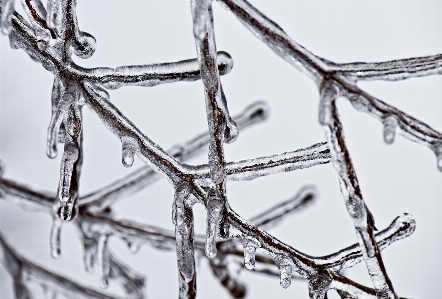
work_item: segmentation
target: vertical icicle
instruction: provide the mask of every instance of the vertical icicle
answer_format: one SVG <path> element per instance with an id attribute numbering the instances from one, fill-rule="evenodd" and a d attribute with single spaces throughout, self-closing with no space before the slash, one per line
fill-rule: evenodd
<path id="1" fill-rule="evenodd" d="M 98 246 L 97 242 L 95 238 L 89 238 L 85 236 L 83 238 L 84 245 L 84 250 L 83 261 L 85 269 L 85 271 L 89 273 L 93 273 L 94 269 L 95 261 L 97 257 L 97 246 Z"/>
<path id="2" fill-rule="evenodd" d="M 61 0 L 48 0 L 47 3 L 47 10 L 46 23 L 49 28 L 54 29 L 58 26 L 58 21 L 59 23 L 58 16 L 61 4 Z"/>
<path id="3" fill-rule="evenodd" d="M 74 170 L 74 163 L 76 163 L 79 157 L 79 151 L 77 146 L 72 143 L 66 144 L 61 164 L 60 175 L 59 190 L 58 195 L 59 205 L 58 216 L 63 220 L 68 221 L 72 220 L 75 215 L 75 206 L 74 208 L 75 201 L 74 194 L 71 194 L 71 183 L 72 177 Z"/>
<path id="4" fill-rule="evenodd" d="M 100 288 L 105 289 L 108 287 L 109 281 L 110 264 L 109 259 L 109 252 L 107 246 L 109 235 L 105 234 L 99 235 L 97 253 L 98 266 L 99 284 Z"/>
<path id="5" fill-rule="evenodd" d="M 1 21 L 2 33 L 6 35 L 10 34 L 12 30 L 12 15 L 14 12 L 14 4 L 15 0 L 2 0 L 2 8 Z"/>
<path id="6" fill-rule="evenodd" d="M 176 244 L 177 259 L 179 274 L 179 299 L 196 298 L 196 272 L 195 267 L 194 238 L 194 227 L 192 206 L 193 204 L 189 199 L 191 188 L 186 185 L 179 185 L 176 189 L 173 207 L 172 219 L 175 226 Z"/>
<path id="7" fill-rule="evenodd" d="M 397 118 L 394 116 L 389 116 L 384 119 L 384 130 L 383 134 L 385 143 L 387 144 L 391 144 L 393 143 L 395 138 L 396 128 L 398 124 Z"/>
<path id="8" fill-rule="evenodd" d="M 311 299 L 326 299 L 327 297 L 327 292 L 329 289 L 332 282 L 332 278 L 326 273 L 326 274 L 319 273 L 309 279 L 308 284 L 309 291 L 309 295 Z"/>
<path id="9" fill-rule="evenodd" d="M 216 256 L 217 252 L 216 243 L 216 239 L 219 228 L 221 218 L 224 211 L 224 203 L 220 200 L 220 196 L 215 189 L 210 189 L 208 193 L 206 204 L 207 214 L 206 240 L 205 249 L 205 253 L 208 258 L 212 259 Z"/>
<path id="10" fill-rule="evenodd" d="M 60 258 L 61 254 L 60 236 L 62 223 L 60 219 L 58 217 L 54 217 L 51 230 L 50 241 L 51 254 L 52 258 L 56 259 Z"/>
<path id="11" fill-rule="evenodd" d="M 291 281 L 293 272 L 294 265 L 292 261 L 288 258 L 283 256 L 278 256 L 274 259 L 280 273 L 280 284 L 283 288 L 287 288 L 291 285 Z"/>
<path id="12" fill-rule="evenodd" d="M 242 243 L 244 250 L 244 263 L 245 267 L 249 270 L 254 270 L 255 266 L 255 259 L 256 249 L 260 247 L 260 244 L 255 238 L 251 237 L 246 237 L 242 239 Z"/>
<path id="13" fill-rule="evenodd" d="M 122 138 L 121 136 L 122 150 L 122 162 L 123 166 L 127 167 L 127 168 L 132 166 L 134 161 L 134 156 L 138 149 L 137 141 L 131 137 L 123 136 Z"/>

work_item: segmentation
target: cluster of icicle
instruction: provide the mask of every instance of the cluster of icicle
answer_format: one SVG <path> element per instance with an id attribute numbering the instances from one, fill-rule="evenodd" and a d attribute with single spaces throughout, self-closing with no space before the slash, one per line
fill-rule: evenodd
<path id="1" fill-rule="evenodd" d="M 427 146 L 436 153 L 438 169 L 442 171 L 442 134 L 418 120 L 361 90 L 355 84 L 361 80 L 399 80 L 442 73 L 442 55 L 372 63 L 337 64 L 317 56 L 292 40 L 284 30 L 245 0 L 217 0 L 219 4 L 237 17 L 241 23 L 278 55 L 311 78 L 317 85 L 320 93 L 319 120 L 325 131 L 326 141 L 299 150 L 235 162 L 225 162 L 223 144 L 234 142 L 242 128 L 266 119 L 268 108 L 262 101 L 253 104 L 237 117 L 231 117 L 220 77 L 229 73 L 233 66 L 232 58 L 225 52 L 217 52 L 215 38 L 211 0 L 190 0 L 197 58 L 171 63 L 86 69 L 74 63 L 71 57 L 89 58 L 95 51 L 95 38 L 77 27 L 76 0 L 48 0 L 45 8 L 40 0 L 21 0 L 28 21 L 14 11 L 14 0 L 3 0 L 1 10 L 2 32 L 9 36 L 11 48 L 23 50 L 54 75 L 52 95 L 52 117 L 48 128 L 47 153 L 50 158 L 57 156 L 57 144 L 64 144 L 57 195 L 42 191 L 2 178 L 0 184 L 3 197 L 26 207 L 48 211 L 54 218 L 50 241 L 53 258 L 60 257 L 60 232 L 63 221 L 74 221 L 80 232 L 85 251 L 84 260 L 86 271 L 92 271 L 97 264 L 100 287 L 106 288 L 111 278 L 120 281 L 131 298 L 143 298 L 144 279 L 115 258 L 108 248 L 109 237 L 122 238 L 133 252 L 137 252 L 142 244 L 149 244 L 159 249 L 176 250 L 179 275 L 179 298 L 195 298 L 196 290 L 195 254 L 201 254 L 208 258 L 214 274 L 235 298 L 245 297 L 245 287 L 236 279 L 242 264 L 249 270 L 280 276 L 280 286 L 287 288 L 294 277 L 308 280 L 308 290 L 311 298 L 325 298 L 328 290 L 336 290 L 342 298 L 398 298 L 383 264 L 381 250 L 394 242 L 410 235 L 415 229 L 414 219 L 408 214 L 399 215 L 389 227 L 375 234 L 374 218 L 364 201 L 345 141 L 343 130 L 335 103 L 338 98 L 347 98 L 357 110 L 371 114 L 384 124 L 384 139 L 387 144 L 393 143 L 396 133 Z M 304 254 L 263 231 L 312 199 L 316 193 L 310 188 L 303 189 L 297 196 L 248 221 L 236 214 L 229 205 L 226 193 L 227 180 L 251 180 L 264 176 L 330 163 L 335 166 L 346 206 L 355 228 L 358 243 L 327 256 L 315 257 Z M 159 84 L 201 80 L 204 87 L 208 132 L 165 151 L 142 132 L 111 103 L 107 90 L 128 86 L 152 87 Z M 122 141 L 122 165 L 131 167 L 136 155 L 147 164 L 126 177 L 88 195 L 80 196 L 78 192 L 83 157 L 82 136 L 83 132 L 82 109 L 84 105 L 97 114 L 105 126 Z M 175 190 L 172 211 L 173 232 L 161 228 L 113 218 L 111 206 L 115 201 L 156 181 L 162 174 Z M 24 282 L 29 279 L 39 282 L 54 298 L 56 293 L 78 294 L 88 298 L 109 298 L 68 281 L 33 264 L 21 257 L 0 236 L 1 258 L 14 279 L 17 298 L 27 298 L 28 291 Z M 374 288 L 362 286 L 341 274 L 342 269 L 350 267 L 364 260 Z M 195 236 L 192 207 L 196 202 L 205 206 L 207 213 L 206 236 Z M 209 146 L 208 165 L 186 165 L 185 160 Z M 244 260 L 239 262 L 237 256 L 244 256 Z"/>

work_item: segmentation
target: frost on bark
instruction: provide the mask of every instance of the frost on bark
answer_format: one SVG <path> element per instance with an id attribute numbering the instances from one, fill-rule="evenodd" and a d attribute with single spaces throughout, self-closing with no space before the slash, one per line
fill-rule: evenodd
<path id="1" fill-rule="evenodd" d="M 46 8 L 40 0 L 21 0 L 28 21 L 14 11 L 14 0 L 3 0 L 1 10 L 2 32 L 7 35 L 12 49 L 21 49 L 54 75 L 51 103 L 52 113 L 47 132 L 47 156 L 54 159 L 59 144 L 64 144 L 57 193 L 41 191 L 0 176 L 1 197 L 22 206 L 47 212 L 53 219 L 50 241 L 52 257 L 60 257 L 60 233 L 64 221 L 73 221 L 78 230 L 84 249 L 84 269 L 90 273 L 97 265 L 100 287 L 105 289 L 113 279 L 125 288 L 128 298 L 143 298 L 145 282 L 143 277 L 118 260 L 108 246 L 110 238 L 122 239 L 133 253 L 146 244 L 161 250 L 176 250 L 179 279 L 179 298 L 193 298 L 197 296 L 195 255 L 206 256 L 215 278 L 237 299 L 246 296 L 246 287 L 238 279 L 239 272 L 244 269 L 279 277 L 282 288 L 289 288 L 292 279 L 306 279 L 310 298 L 326 298 L 328 290 L 336 290 L 342 298 L 399 298 L 383 262 L 381 251 L 394 242 L 412 235 L 416 221 L 408 214 L 401 214 L 386 228 L 376 233 L 375 220 L 364 199 L 346 143 L 336 104 L 338 98 L 347 98 L 357 110 L 371 114 L 384 125 L 384 139 L 387 144 L 393 143 L 396 133 L 430 148 L 436 156 L 438 169 L 442 171 L 442 134 L 422 122 L 361 90 L 356 83 L 363 80 L 379 80 L 394 81 L 442 73 L 442 56 L 438 55 L 374 63 L 335 63 L 314 54 L 296 42 L 279 26 L 245 0 L 220 0 L 216 1 L 237 17 L 239 21 L 275 53 L 312 79 L 317 85 L 319 92 L 319 122 L 325 133 L 325 141 L 290 152 L 232 162 L 226 161 L 224 154 L 224 143 L 233 143 L 242 129 L 265 119 L 268 113 L 267 103 L 257 102 L 246 108 L 242 114 L 232 117 L 228 108 L 228 90 L 223 90 L 221 76 L 228 74 L 234 65 L 229 53 L 217 51 L 212 7 L 213 0 L 191 0 L 189 12 L 192 16 L 196 53 L 194 58 L 178 62 L 116 67 L 83 68 L 72 61 L 72 54 L 85 59 L 95 52 L 95 37 L 80 30 L 77 20 L 75 0 L 48 0 Z M 357 243 L 329 255 L 317 257 L 303 253 L 275 238 L 266 231 L 293 212 L 305 206 L 315 198 L 316 190 L 308 185 L 293 197 L 249 220 L 244 219 L 229 206 L 225 183 L 230 180 L 241 181 L 331 163 L 336 170 L 344 202 L 355 229 Z M 204 93 L 208 127 L 207 132 L 166 151 L 147 136 L 111 102 L 108 90 L 129 86 L 153 87 L 160 84 L 201 80 Z M 123 166 L 131 167 L 137 155 L 146 166 L 107 186 L 85 195 L 78 193 L 83 157 L 83 132 L 82 109 L 85 105 L 98 116 L 106 128 L 120 140 Z M 27 282 L 37 282 L 50 297 L 110 298 L 42 268 L 22 257 L 0 234 L 0 259 L 13 279 L 16 298 L 31 298 Z M 162 175 L 175 191 L 172 208 L 172 221 L 176 231 L 114 218 L 111 207 L 116 201 L 157 181 Z M 363 286 L 344 276 L 342 270 L 363 261 L 366 265 L 373 286 Z M 207 210 L 206 235 L 194 234 L 193 204 L 202 204 Z M 186 160 L 209 147 L 208 163 L 204 165 L 188 165 Z"/>

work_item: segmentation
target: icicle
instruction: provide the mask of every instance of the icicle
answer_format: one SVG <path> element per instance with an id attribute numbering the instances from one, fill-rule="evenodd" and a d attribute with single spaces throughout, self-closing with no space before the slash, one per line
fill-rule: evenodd
<path id="1" fill-rule="evenodd" d="M 97 242 L 93 235 L 91 238 L 87 237 L 85 233 L 83 233 L 84 235 L 84 241 L 83 239 L 84 245 L 84 254 L 83 259 L 84 265 L 86 272 L 91 273 L 95 272 L 94 271 L 94 267 L 97 253 Z"/>
<path id="2" fill-rule="evenodd" d="M 383 134 L 385 143 L 387 144 L 391 144 L 393 143 L 395 138 L 395 134 L 396 128 L 398 124 L 397 118 L 394 116 L 389 116 L 384 119 L 384 130 Z"/>
<path id="3" fill-rule="evenodd" d="M 75 200 L 70 192 L 71 186 L 72 175 L 74 170 L 74 165 L 77 161 L 79 157 L 79 153 L 78 146 L 73 143 L 67 143 L 65 147 L 60 169 L 60 178 L 58 194 L 59 205 L 59 209 L 57 213 L 61 220 L 69 221 L 73 219 L 76 213 Z"/>
<path id="4" fill-rule="evenodd" d="M 2 0 L 2 8 L 1 21 L 2 33 L 6 35 L 10 34 L 12 30 L 12 15 L 14 12 L 14 0 Z"/>
<path id="5" fill-rule="evenodd" d="M 109 259 L 109 252 L 107 247 L 108 239 L 109 236 L 106 234 L 101 234 L 98 240 L 97 256 L 98 262 L 98 266 L 99 284 L 100 288 L 105 289 L 108 287 L 109 279 L 110 266 Z"/>
<path id="6" fill-rule="evenodd" d="M 134 139 L 130 137 L 123 136 L 122 138 L 121 136 L 122 148 L 122 162 L 123 166 L 127 167 L 127 168 L 132 166 L 134 161 L 134 156 L 136 152 L 138 149 L 138 145 L 135 139 Z"/>
<path id="7" fill-rule="evenodd" d="M 61 254 L 60 236 L 62 223 L 60 219 L 56 217 L 54 217 L 51 230 L 50 241 L 51 254 L 52 258 L 56 259 L 60 258 Z"/>
<path id="8" fill-rule="evenodd" d="M 56 28 L 58 24 L 58 20 L 57 20 L 61 2 L 61 0 L 48 0 L 47 3 L 47 11 L 46 22 L 48 27 L 52 29 L 54 29 Z"/>
<path id="9" fill-rule="evenodd" d="M 284 288 L 288 288 L 291 284 L 291 280 L 293 272 L 293 263 L 289 258 L 283 257 L 275 257 L 275 262 L 279 270 L 280 274 L 280 285 Z"/>
<path id="10" fill-rule="evenodd" d="M 255 266 L 255 258 L 256 250 L 259 246 L 260 248 L 260 243 L 254 238 L 250 237 L 246 237 L 242 239 L 242 243 L 244 250 L 244 263 L 245 267 L 249 270 L 254 270 Z"/>
<path id="11" fill-rule="evenodd" d="M 310 298 L 315 299 L 325 299 L 328 291 L 333 280 L 332 279 L 328 274 L 324 274 L 320 273 L 309 279 L 308 284 Z"/>
<path id="12" fill-rule="evenodd" d="M 217 252 L 216 243 L 216 237 L 218 232 L 220 219 L 221 217 L 221 213 L 223 209 L 223 204 L 218 195 L 216 189 L 210 189 L 208 193 L 207 201 L 206 205 L 207 209 L 207 223 L 206 234 L 205 253 L 208 258 L 212 259 L 216 256 Z"/>

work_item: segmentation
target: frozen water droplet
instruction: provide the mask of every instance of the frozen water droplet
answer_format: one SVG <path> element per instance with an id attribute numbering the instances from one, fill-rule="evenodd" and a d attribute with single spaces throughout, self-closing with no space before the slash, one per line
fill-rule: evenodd
<path id="1" fill-rule="evenodd" d="M 60 7 L 60 4 L 61 0 L 48 0 L 47 3 L 47 11 L 46 22 L 48 27 L 52 29 L 54 29 L 56 28 L 58 24 L 58 19 L 57 21 L 58 16 L 58 12 Z"/>
<path id="2" fill-rule="evenodd" d="M 285 257 L 278 257 L 274 260 L 279 270 L 280 274 L 280 285 L 284 288 L 288 288 L 291 284 L 291 280 L 293 272 L 293 262 L 289 259 Z"/>
<path id="3" fill-rule="evenodd" d="M 244 263 L 245 267 L 249 270 L 253 270 L 255 267 L 255 258 L 256 250 L 259 246 L 260 248 L 260 243 L 255 239 L 251 237 L 247 237 L 242 239 L 242 242 L 244 250 Z"/>
<path id="4" fill-rule="evenodd" d="M 51 254 L 52 258 L 56 259 L 60 258 L 61 254 L 60 236 L 61 232 L 61 227 L 62 223 L 60 219 L 58 218 L 54 218 L 53 220 L 50 238 L 50 242 Z"/>
<path id="5" fill-rule="evenodd" d="M 105 289 L 108 287 L 109 274 L 110 270 L 109 252 L 107 247 L 108 239 L 108 235 L 102 234 L 104 235 L 100 235 L 98 242 L 97 255 L 98 264 L 99 284 L 100 288 Z"/>
<path id="6" fill-rule="evenodd" d="M 121 138 L 122 146 L 122 164 L 126 167 L 131 167 L 133 164 L 134 160 L 134 156 L 138 148 L 138 146 L 136 140 L 130 137 L 123 137 Z"/>
<path id="7" fill-rule="evenodd" d="M 14 11 L 14 4 L 15 0 L 2 0 L 2 8 L 1 21 L 2 33 L 6 35 L 10 34 L 12 30 L 12 15 Z"/>
<path id="8" fill-rule="evenodd" d="M 396 128 L 398 124 L 397 118 L 394 116 L 389 116 L 384 119 L 384 130 L 383 134 L 385 143 L 387 144 L 391 144 L 394 142 L 395 136 Z"/>
<path id="9" fill-rule="evenodd" d="M 86 32 L 79 32 L 80 37 L 76 43 L 74 45 L 74 54 L 80 58 L 85 59 L 90 58 L 94 53 L 96 49 L 96 39 L 90 34 Z"/>

